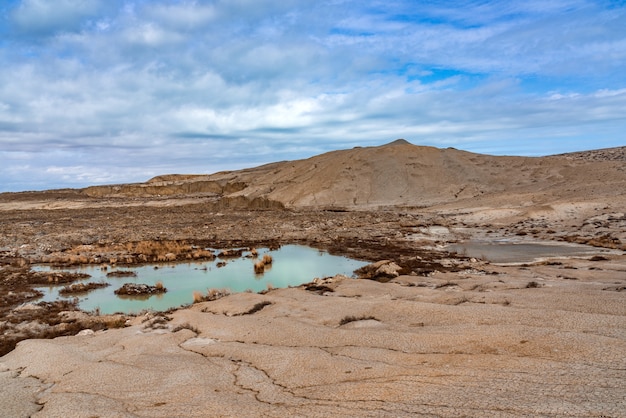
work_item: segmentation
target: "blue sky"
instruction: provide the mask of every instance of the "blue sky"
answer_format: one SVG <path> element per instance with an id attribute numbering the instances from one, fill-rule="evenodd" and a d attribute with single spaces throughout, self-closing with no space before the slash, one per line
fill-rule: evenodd
<path id="1" fill-rule="evenodd" d="M 0 2 L 0 191 L 34 190 L 141 181 L 165 173 L 209 173 L 255 166 L 268 162 L 305 158 L 330 150 L 379 145 L 402 137 L 417 145 L 458 148 L 474 152 L 532 156 L 626 145 L 626 2 L 573 0 L 483 1 L 221 0 L 210 1 L 164 0 L 13 0 Z"/>

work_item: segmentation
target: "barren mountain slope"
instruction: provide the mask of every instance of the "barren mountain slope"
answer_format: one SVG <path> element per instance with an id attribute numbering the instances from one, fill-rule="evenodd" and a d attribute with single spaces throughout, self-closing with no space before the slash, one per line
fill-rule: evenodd
<path id="1" fill-rule="evenodd" d="M 557 155 L 570 159 L 574 159 L 592 161 L 619 161 L 626 162 L 626 147 L 615 147 L 613 148 L 608 148 L 593 150 L 560 154 Z"/>
<path id="2" fill-rule="evenodd" d="M 626 165 L 623 160 L 624 148 L 618 148 L 537 158 L 482 155 L 449 148 L 445 149 L 413 145 L 403 140 L 398 140 L 386 145 L 329 152 L 303 160 L 279 162 L 244 170 L 204 175 L 166 175 L 156 177 L 145 183 L 88 187 L 81 192 L 88 197 L 206 196 L 222 199 L 222 203 L 259 207 L 277 205 L 298 208 L 368 209 L 391 206 L 430 207 L 442 205 L 458 207 L 502 206 L 519 207 L 583 201 L 626 196 Z"/>
<path id="3" fill-rule="evenodd" d="M 215 174 L 207 178 L 222 184 L 246 184 L 244 188 L 229 195 L 233 196 L 260 197 L 281 202 L 288 207 L 324 207 L 365 208 L 403 205 L 420 207 L 471 200 L 474 205 L 481 200 L 497 198 L 518 205 L 555 202 L 562 199 L 603 197 L 623 193 L 626 188 L 626 172 L 623 162 L 575 160 L 563 157 L 500 157 L 477 154 L 457 150 L 418 146 L 400 140 L 383 146 L 330 152 L 304 160 L 276 163 L 243 171 Z"/>

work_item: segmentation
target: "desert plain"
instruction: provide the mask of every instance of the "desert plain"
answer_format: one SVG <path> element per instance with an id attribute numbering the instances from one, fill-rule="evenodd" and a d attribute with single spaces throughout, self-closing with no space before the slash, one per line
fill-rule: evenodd
<path id="1" fill-rule="evenodd" d="M 204 417 L 471 416 L 626 417 L 626 147 L 534 158 L 486 156 L 457 150 L 420 147 L 399 139 L 387 145 L 331 152 L 305 160 L 280 162 L 245 170 L 204 175 L 164 175 L 139 184 L 107 185 L 86 188 L 0 194 L 0 415 L 8 417 Z M 161 312 L 107 315 L 81 311 L 70 301 L 38 302 L 38 284 L 71 284 L 79 279 L 71 274 L 37 272 L 33 264 L 123 266 L 214 258 L 205 248 L 275 247 L 287 244 L 305 245 L 372 263 L 358 272 L 358 279 L 341 276 L 315 278 L 301 286 L 250 293 L 209 292 L 188 306 Z"/>

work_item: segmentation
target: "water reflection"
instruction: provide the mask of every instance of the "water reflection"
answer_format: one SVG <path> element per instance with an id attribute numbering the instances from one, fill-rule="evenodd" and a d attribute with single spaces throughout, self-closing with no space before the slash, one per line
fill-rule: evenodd
<path id="1" fill-rule="evenodd" d="M 353 271 L 368 263 L 332 255 L 317 249 L 303 246 L 287 245 L 277 250 L 257 249 L 258 256 L 255 260 L 249 252 L 244 252 L 242 257 L 201 262 L 114 268 L 115 271 L 131 271 L 136 273 L 136 277 L 116 277 L 109 274 L 99 266 L 87 266 L 64 270 L 89 274 L 91 277 L 85 281 L 111 283 L 108 287 L 93 290 L 85 295 L 79 295 L 79 308 L 88 311 L 98 309 L 102 314 L 119 312 L 136 313 L 145 309 L 164 310 L 192 303 L 194 291 L 203 293 L 212 288 L 226 288 L 233 292 L 251 291 L 256 292 L 272 287 L 279 288 L 297 285 L 308 282 L 317 277 L 323 277 L 341 274 L 352 276 Z M 167 293 L 139 298 L 135 296 L 117 297 L 113 292 L 125 283 L 141 283 L 153 286 L 160 280 L 167 289 Z M 42 301 L 51 301 L 65 298 L 57 293 L 63 286 L 48 286 L 39 288 L 44 294 Z M 254 274 L 254 263 L 259 261 L 266 254 L 271 254 L 273 261 L 265 266 L 265 271 L 261 274 Z M 47 271 L 54 269 L 47 266 L 38 266 L 36 270 Z M 226 263 L 219 268 L 218 263 Z"/>
<path id="2" fill-rule="evenodd" d="M 542 242 L 521 243 L 517 242 L 487 242 L 471 241 L 460 243 L 452 244 L 446 247 L 448 251 L 457 253 L 465 256 L 478 258 L 495 263 L 527 263 L 549 258 L 568 257 L 582 257 L 600 254 L 610 254 L 615 252 L 607 249 L 570 243 Z"/>

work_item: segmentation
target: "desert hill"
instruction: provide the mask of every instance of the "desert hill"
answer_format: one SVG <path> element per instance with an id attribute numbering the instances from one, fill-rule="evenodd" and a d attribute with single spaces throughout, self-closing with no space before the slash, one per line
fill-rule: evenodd
<path id="1" fill-rule="evenodd" d="M 486 200 L 493 204 L 493 199 L 521 206 L 553 203 L 583 197 L 589 200 L 623 193 L 626 188 L 626 173 L 624 158 L 626 147 L 544 157 L 491 156 L 463 151 L 452 148 L 444 149 L 413 145 L 403 139 L 375 147 L 358 147 L 348 150 L 333 151 L 303 160 L 278 162 L 244 170 L 218 173 L 210 175 L 168 175 L 155 177 L 146 183 L 88 187 L 81 192 L 92 197 L 168 196 L 202 194 L 249 206 L 268 207 L 344 209 L 368 209 L 392 206 L 423 207 L 452 204 L 469 204 L 475 206 Z"/>

